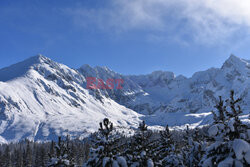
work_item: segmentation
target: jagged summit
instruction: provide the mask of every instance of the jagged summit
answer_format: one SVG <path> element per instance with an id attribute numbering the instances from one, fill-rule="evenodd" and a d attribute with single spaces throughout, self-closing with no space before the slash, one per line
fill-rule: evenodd
<path id="1" fill-rule="evenodd" d="M 224 72 L 229 80 L 236 77 L 237 76 L 241 78 L 247 78 L 249 77 L 250 69 L 250 65 L 248 61 L 240 58 L 233 55 L 231 55 L 224 63 L 221 68 Z"/>
<path id="2" fill-rule="evenodd" d="M 243 66 L 246 66 L 248 62 L 247 61 L 247 60 L 242 59 L 234 55 L 230 55 L 230 57 L 223 63 L 222 68 L 223 70 L 223 68 L 227 68 L 233 66 L 236 68 L 239 68 Z"/>
<path id="3" fill-rule="evenodd" d="M 227 60 L 224 62 L 230 61 L 235 63 L 240 62 L 249 63 L 250 60 L 243 59 L 232 54 L 231 54 Z"/>
<path id="4" fill-rule="evenodd" d="M 241 61 L 242 59 L 238 57 L 233 54 L 232 53 L 226 61 L 228 60 L 237 61 Z"/>
<path id="5" fill-rule="evenodd" d="M 85 64 L 81 66 L 78 70 L 84 74 L 93 75 L 93 77 L 98 77 L 98 75 L 105 75 L 108 77 L 117 76 L 122 74 L 120 74 L 112 70 L 106 66 L 97 66 L 93 67 L 87 64 Z M 94 75 L 95 72 L 97 75 Z"/>

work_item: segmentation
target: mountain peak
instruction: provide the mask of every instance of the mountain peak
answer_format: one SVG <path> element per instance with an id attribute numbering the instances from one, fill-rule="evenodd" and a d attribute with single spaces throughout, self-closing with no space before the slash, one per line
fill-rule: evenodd
<path id="1" fill-rule="evenodd" d="M 35 64 L 42 63 L 47 61 L 51 61 L 51 59 L 42 55 L 43 54 L 38 54 L 35 56 L 33 56 L 23 61 L 24 62 L 29 62 L 32 64 L 30 65 Z"/>
<path id="2" fill-rule="evenodd" d="M 41 55 L 42 54 L 38 54 L 38 55 L 31 57 L 25 60 L 15 64 L 9 66 L 4 68 L 0 69 L 0 81 L 1 81 L 5 82 L 21 76 L 23 75 L 36 64 L 40 64 L 46 62 L 51 62 L 51 60 L 50 59 L 46 57 Z"/>
<path id="3" fill-rule="evenodd" d="M 232 54 L 231 54 L 229 58 L 226 60 L 222 66 L 222 69 L 233 67 L 240 68 L 238 67 L 245 66 L 246 63 L 247 62 L 242 59 Z"/>
<path id="4" fill-rule="evenodd" d="M 85 64 L 81 66 L 80 69 L 92 69 L 92 68 L 89 64 Z"/>
<path id="5" fill-rule="evenodd" d="M 232 54 L 230 56 L 226 61 L 232 61 L 237 62 L 238 61 L 242 61 L 242 59 Z"/>

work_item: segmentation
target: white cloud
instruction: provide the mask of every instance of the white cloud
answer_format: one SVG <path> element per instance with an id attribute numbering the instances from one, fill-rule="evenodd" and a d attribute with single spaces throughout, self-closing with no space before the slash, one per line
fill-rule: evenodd
<path id="1" fill-rule="evenodd" d="M 71 9 L 70 12 L 74 17 L 76 24 L 84 26 L 94 26 L 106 31 L 117 32 L 121 32 L 135 30 L 141 30 L 146 31 L 148 35 L 156 37 L 156 34 L 160 36 L 166 36 L 166 40 L 173 36 L 173 39 L 178 39 L 185 40 L 184 37 L 186 37 L 194 42 L 206 44 L 213 44 L 225 41 L 232 38 L 240 34 L 248 33 L 248 29 L 250 28 L 250 4 L 249 0 L 110 0 L 107 7 L 96 9 L 97 8 L 92 9 L 81 7 L 75 9 Z"/>

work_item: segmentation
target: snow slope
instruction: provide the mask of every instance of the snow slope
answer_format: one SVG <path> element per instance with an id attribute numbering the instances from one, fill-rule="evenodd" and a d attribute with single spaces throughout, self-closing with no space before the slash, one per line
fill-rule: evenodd
<path id="1" fill-rule="evenodd" d="M 97 130 L 99 123 L 103 118 L 108 117 L 116 125 L 127 127 L 136 126 L 139 120 L 139 114 L 115 102 L 111 99 L 103 97 L 100 101 L 81 86 L 85 80 L 83 76 L 78 74 L 76 70 L 71 69 L 64 65 L 56 63 L 42 56 L 36 56 L 25 61 L 1 70 L 0 71 L 0 80 L 6 82 L 0 82 L 0 133 L 3 139 L 0 140 L 15 141 L 26 138 L 37 140 L 41 140 L 52 139 L 59 135 L 70 133 L 73 137 L 83 136 L 88 134 Z M 18 73 L 15 73 L 16 69 Z"/>

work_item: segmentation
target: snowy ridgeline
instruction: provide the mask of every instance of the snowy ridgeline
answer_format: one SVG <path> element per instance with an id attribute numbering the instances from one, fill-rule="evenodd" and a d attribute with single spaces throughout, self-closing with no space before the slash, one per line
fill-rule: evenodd
<path id="1" fill-rule="evenodd" d="M 1 166 L 10 166 L 14 164 L 19 164 L 16 166 L 30 166 L 73 167 L 77 166 L 88 167 L 155 167 L 194 167 L 198 166 L 205 167 L 246 167 L 250 166 L 250 124 L 245 124 L 240 121 L 239 116 L 242 112 L 241 108 L 238 104 L 242 99 L 234 99 L 234 93 L 232 90 L 230 99 L 224 101 L 220 98 L 219 102 L 216 106 L 217 111 L 213 111 L 214 121 L 212 125 L 201 128 L 189 129 L 188 125 L 185 130 L 169 130 L 168 125 L 163 131 L 150 131 L 144 121 L 140 123 L 134 135 L 130 136 L 123 135 L 123 133 L 118 132 L 116 128 L 110 120 L 106 118 L 99 124 L 99 130 L 84 140 L 69 140 L 69 136 L 63 140 L 60 136 L 57 142 L 41 143 L 26 142 L 0 146 L 0 154 Z"/>

